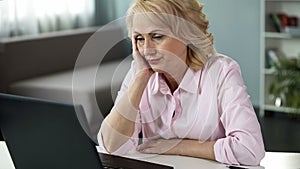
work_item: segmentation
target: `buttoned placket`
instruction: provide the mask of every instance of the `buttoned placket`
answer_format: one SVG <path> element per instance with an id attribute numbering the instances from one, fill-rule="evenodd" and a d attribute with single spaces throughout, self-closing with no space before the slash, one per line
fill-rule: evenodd
<path id="1" fill-rule="evenodd" d="M 179 89 L 175 91 L 173 95 L 173 99 L 175 103 L 175 108 L 173 113 L 175 114 L 172 116 L 172 123 L 176 120 L 181 112 L 181 108 L 182 110 L 181 106 L 180 99 Z"/>
<path id="2" fill-rule="evenodd" d="M 171 138 L 170 136 L 175 137 L 173 136 L 177 136 L 176 135 L 174 131 L 174 123 L 175 123 L 177 118 L 179 117 L 182 110 L 181 106 L 180 95 L 180 88 L 177 88 L 174 92 L 173 94 L 172 94 L 170 89 L 166 83 L 163 79 L 159 79 L 160 87 L 160 89 L 159 89 L 162 94 L 167 95 L 169 101 L 168 112 L 172 113 L 169 115 L 168 115 L 170 119 L 170 123 L 168 125 L 170 126 L 168 126 L 171 132 L 167 135 Z"/>
<path id="3" fill-rule="evenodd" d="M 175 135 L 176 132 L 174 131 L 175 127 L 174 129 L 174 124 L 176 121 L 176 120 L 179 116 L 181 112 L 180 97 L 179 91 L 177 88 L 173 94 L 172 96 L 171 94 L 172 99 L 172 103 L 173 111 L 174 115 L 173 113 L 170 126 L 171 131 L 173 134 L 173 135 L 177 137 L 176 133 Z"/>

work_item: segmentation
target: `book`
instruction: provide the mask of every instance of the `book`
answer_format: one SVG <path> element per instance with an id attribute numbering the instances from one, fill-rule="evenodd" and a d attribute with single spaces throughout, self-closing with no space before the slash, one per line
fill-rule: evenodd
<path id="1" fill-rule="evenodd" d="M 283 31 L 281 21 L 277 14 L 275 13 L 271 13 L 270 16 L 272 22 L 276 31 L 278 32 L 282 32 Z"/>
<path id="2" fill-rule="evenodd" d="M 268 48 L 270 49 L 266 49 L 266 61 L 265 66 L 266 68 L 270 68 L 274 66 L 278 66 L 279 64 L 279 60 L 287 57 L 285 55 L 280 49 L 276 48 Z"/>

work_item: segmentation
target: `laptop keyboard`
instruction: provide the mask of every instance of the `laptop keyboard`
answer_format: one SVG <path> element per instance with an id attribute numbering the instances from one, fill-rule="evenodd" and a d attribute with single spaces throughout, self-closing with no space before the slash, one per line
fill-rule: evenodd
<path id="1" fill-rule="evenodd" d="M 141 169 L 139 168 L 148 169 L 173 169 L 173 167 L 160 164 L 151 163 L 151 162 L 142 161 L 135 159 L 128 158 L 114 155 L 99 153 L 102 164 L 104 168 L 105 169 Z"/>

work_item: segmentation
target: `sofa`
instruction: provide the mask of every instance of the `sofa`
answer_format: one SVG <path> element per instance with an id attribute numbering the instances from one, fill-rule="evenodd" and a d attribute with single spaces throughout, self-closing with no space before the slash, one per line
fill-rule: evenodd
<path id="1" fill-rule="evenodd" d="M 97 134 L 103 119 L 109 112 L 113 105 L 117 93 L 126 74 L 130 67 L 132 61 L 131 52 L 131 43 L 126 37 L 122 29 L 118 28 L 101 29 L 101 27 L 95 27 L 54 33 L 50 33 L 36 37 L 31 36 L 0 40 L 0 55 L 2 67 L 0 76 L 3 80 L 0 84 L 0 91 L 4 93 L 8 93 L 45 99 L 70 104 L 81 104 L 85 113 L 90 130 L 90 137 L 96 142 Z"/>

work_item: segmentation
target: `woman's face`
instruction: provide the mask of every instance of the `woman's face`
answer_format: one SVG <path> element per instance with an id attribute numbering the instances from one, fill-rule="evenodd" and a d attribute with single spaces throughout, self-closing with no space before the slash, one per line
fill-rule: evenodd
<path id="1" fill-rule="evenodd" d="M 159 25 L 154 23 L 153 19 L 149 20 L 149 18 L 141 15 L 138 15 L 133 17 L 133 37 L 136 43 L 136 47 L 139 52 L 148 62 L 154 71 L 161 72 L 174 73 L 174 69 L 179 68 L 178 66 L 182 67 L 186 67 L 187 49 L 186 45 L 181 41 L 177 39 L 171 35 L 171 31 L 164 26 Z"/>

